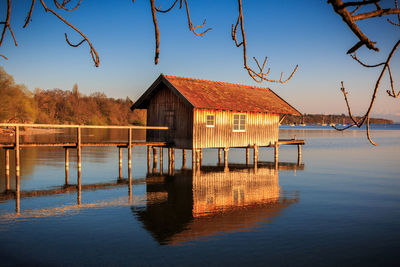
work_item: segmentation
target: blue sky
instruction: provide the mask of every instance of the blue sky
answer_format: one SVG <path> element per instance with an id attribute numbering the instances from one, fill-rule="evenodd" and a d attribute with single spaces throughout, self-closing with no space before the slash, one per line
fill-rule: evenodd
<path id="1" fill-rule="evenodd" d="M 59 88 L 69 91 L 76 82 L 81 92 L 88 94 L 97 91 L 103 92 L 112 97 L 137 99 L 161 73 L 172 75 L 269 87 L 303 113 L 347 113 L 340 87 L 340 81 L 344 81 L 355 113 L 360 114 L 366 110 L 379 70 L 364 69 L 345 53 L 357 40 L 340 18 L 325 1 L 267 1 L 243 0 L 244 18 L 248 48 L 249 63 L 253 64 L 251 57 L 256 56 L 260 61 L 267 55 L 272 78 L 279 78 L 281 70 L 288 75 L 297 63 L 300 67 L 291 81 L 283 85 L 271 83 L 255 84 L 243 68 L 241 48 L 236 48 L 230 36 L 231 25 L 236 22 L 238 9 L 236 0 L 217 0 L 189 1 L 192 22 L 196 25 L 207 19 L 207 25 L 213 29 L 203 37 L 196 36 L 188 30 L 185 10 L 176 8 L 168 14 L 157 14 L 160 28 L 160 60 L 158 66 L 154 66 L 154 32 L 149 0 L 123 1 L 93 1 L 83 0 L 81 6 L 75 11 L 70 12 L 56 11 L 88 36 L 100 55 L 100 67 L 96 68 L 91 60 L 88 46 L 84 44 L 78 48 L 69 47 L 64 41 L 64 32 L 68 33 L 72 41 L 77 42 L 82 39 L 53 15 L 45 12 L 37 2 L 32 19 L 27 29 L 22 29 L 25 17 L 29 9 L 30 1 L 13 1 L 11 23 L 19 45 L 15 47 L 8 32 L 0 52 L 8 57 L 8 62 L 0 58 L 0 65 L 13 76 L 17 83 L 23 83 L 31 90 L 37 88 L 48 89 Z M 368 63 L 376 63 L 383 60 L 399 37 L 399 29 L 389 24 L 382 18 L 358 24 L 372 40 L 376 41 L 381 53 L 376 53 L 363 48 L 357 54 Z M 373 114 L 376 116 L 393 117 L 400 122 L 400 102 L 386 96 L 385 90 L 389 88 L 385 78 Z M 398 86 L 400 74 L 400 55 L 394 55 L 392 66 L 393 75 Z M 0 17 L 5 18 L 6 1 L 0 1 Z M 157 1 L 165 7 L 172 1 Z M 49 7 L 55 9 L 53 1 L 46 1 Z"/>

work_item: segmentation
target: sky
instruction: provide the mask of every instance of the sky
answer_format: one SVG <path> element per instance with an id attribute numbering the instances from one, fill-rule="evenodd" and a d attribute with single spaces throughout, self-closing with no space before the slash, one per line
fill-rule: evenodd
<path id="1" fill-rule="evenodd" d="M 243 67 L 242 49 L 236 47 L 231 38 L 231 25 L 236 22 L 238 14 L 238 3 L 234 0 L 188 0 L 191 18 L 194 25 L 202 24 L 203 20 L 207 19 L 206 27 L 213 28 L 202 37 L 196 36 L 188 30 L 186 11 L 177 7 L 167 14 L 157 13 L 160 30 L 160 57 L 158 66 L 154 64 L 155 37 L 149 0 L 135 0 L 104 1 L 83 0 L 78 9 L 70 12 L 62 11 L 55 8 L 53 1 L 45 1 L 48 6 L 56 11 L 85 34 L 90 40 L 100 56 L 100 65 L 97 69 L 91 59 L 88 44 L 83 44 L 75 49 L 65 43 L 64 32 L 68 34 L 71 42 L 78 43 L 82 38 L 51 13 L 45 11 L 38 0 L 35 5 L 32 20 L 26 29 L 22 29 L 31 1 L 16 1 L 12 3 L 11 25 L 19 44 L 15 48 L 11 35 L 7 31 L 0 53 L 7 56 L 9 60 L 0 59 L 0 64 L 19 84 L 25 84 L 32 92 L 35 88 L 71 90 L 76 82 L 81 92 L 88 95 L 94 92 L 104 92 L 108 97 L 137 99 L 161 73 L 169 75 L 268 87 L 303 113 L 334 114 L 346 113 L 347 109 L 340 88 L 340 82 L 344 81 L 354 114 L 361 115 L 367 109 L 380 69 L 364 69 L 345 52 L 358 41 L 351 31 L 325 0 L 295 1 L 288 0 L 274 1 L 243 0 L 244 20 L 247 42 L 248 63 L 254 67 L 253 55 L 261 61 L 268 56 L 268 66 L 271 70 L 270 78 L 279 79 L 281 71 L 288 76 L 297 64 L 299 69 L 288 83 L 282 84 L 264 82 L 260 84 L 253 81 Z M 384 61 L 393 46 L 400 37 L 400 28 L 387 23 L 385 17 L 357 23 L 380 50 L 379 54 L 362 47 L 357 55 L 367 63 L 373 64 Z M 376 117 L 384 117 L 400 121 L 400 101 L 387 96 L 386 91 L 389 87 L 388 77 L 384 78 L 372 115 Z M 398 89 L 400 74 L 400 57 L 399 52 L 392 59 L 392 72 Z M 0 0 L 0 20 L 4 21 L 6 14 L 6 1 Z M 164 8 L 168 7 L 173 1 L 155 1 Z"/>

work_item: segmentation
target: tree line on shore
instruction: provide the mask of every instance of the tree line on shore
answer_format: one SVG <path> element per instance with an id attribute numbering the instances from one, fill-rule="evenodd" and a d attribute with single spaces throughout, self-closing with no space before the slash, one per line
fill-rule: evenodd
<path id="1" fill-rule="evenodd" d="M 72 90 L 65 90 L 57 89 L 47 90 L 37 89 L 33 92 L 29 91 L 25 85 L 16 84 L 12 76 L 7 73 L 1 66 L 0 68 L 0 93 L 1 97 L 0 112 L 0 122 L 9 122 L 59 124 L 111 125 L 145 125 L 146 121 L 146 110 L 135 110 L 133 113 L 130 109 L 132 102 L 128 97 L 125 99 L 116 99 L 107 97 L 104 93 L 96 92 L 87 96 L 79 92 L 77 83 Z"/>
<path id="2" fill-rule="evenodd" d="M 288 125 L 292 124 L 296 125 L 303 124 L 310 124 L 314 125 L 318 124 L 322 125 L 337 124 L 351 124 L 353 123 L 350 117 L 343 114 L 339 115 L 311 114 L 303 114 L 303 116 L 297 116 L 289 115 L 285 117 L 282 123 Z M 392 124 L 394 121 L 386 119 L 378 118 L 370 118 L 370 124 Z M 359 117 L 355 116 L 356 121 L 361 118 Z"/>

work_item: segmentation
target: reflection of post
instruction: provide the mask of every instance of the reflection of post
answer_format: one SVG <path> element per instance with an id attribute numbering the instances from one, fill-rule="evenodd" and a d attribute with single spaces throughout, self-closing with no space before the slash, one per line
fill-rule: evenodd
<path id="1" fill-rule="evenodd" d="M 158 148 L 160 149 L 160 173 L 162 176 L 163 172 L 163 147 Z"/>
<path id="2" fill-rule="evenodd" d="M 6 191 L 10 190 L 10 166 L 9 153 L 9 149 L 5 149 L 5 187 Z"/>
<path id="3" fill-rule="evenodd" d="M 77 127 L 77 167 L 77 204 L 80 205 L 81 203 L 81 128 L 79 127 Z"/>
<path id="4" fill-rule="evenodd" d="M 218 165 L 221 165 L 222 159 L 222 149 L 220 148 L 218 148 Z"/>
<path id="5" fill-rule="evenodd" d="M 69 183 L 69 149 L 67 148 L 65 148 L 65 185 L 68 185 Z"/>
<path id="6" fill-rule="evenodd" d="M 132 159 L 132 130 L 130 127 L 128 130 L 128 178 L 131 179 L 131 175 Z"/>
<path id="7" fill-rule="evenodd" d="M 226 147 L 224 149 L 224 165 L 226 169 L 228 166 L 228 153 L 229 149 L 230 148 Z"/>
<path id="8" fill-rule="evenodd" d="M 123 162 L 122 155 L 122 147 L 118 147 L 119 151 L 119 179 L 122 179 L 122 160 Z"/>
<path id="9" fill-rule="evenodd" d="M 301 156 L 302 158 L 301 145 L 299 144 L 297 145 L 298 149 L 298 164 L 300 167 L 301 163 Z"/>
<path id="10" fill-rule="evenodd" d="M 186 169 L 186 149 L 182 149 L 182 169 Z"/>
<path id="11" fill-rule="evenodd" d="M 147 148 L 147 171 L 150 175 L 151 169 L 151 149 L 152 147 L 148 145 Z"/>
<path id="12" fill-rule="evenodd" d="M 250 151 L 249 147 L 246 147 L 246 165 L 249 165 L 249 149 Z"/>
<path id="13" fill-rule="evenodd" d="M 19 126 L 16 126 L 15 129 L 15 167 L 16 187 L 16 212 L 19 213 L 20 209 L 20 147 L 19 130 Z"/>

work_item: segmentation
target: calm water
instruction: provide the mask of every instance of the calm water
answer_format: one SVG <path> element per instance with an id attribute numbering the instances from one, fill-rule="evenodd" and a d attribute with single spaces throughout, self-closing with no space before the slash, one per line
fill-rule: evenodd
<path id="1" fill-rule="evenodd" d="M 187 157 L 187 170 L 181 170 L 181 150 L 176 150 L 175 175 L 170 177 L 159 175 L 159 169 L 147 174 L 146 151 L 144 147 L 135 148 L 133 155 L 133 184 L 131 197 L 126 183 L 118 183 L 118 152 L 116 148 L 83 148 L 82 179 L 83 189 L 80 195 L 75 191 L 63 192 L 64 176 L 64 150 L 56 148 L 22 149 L 21 191 L 45 190 L 47 195 L 20 198 L 20 212 L 16 214 L 16 201 L 3 195 L 0 199 L 0 266 L 27 265 L 53 266 L 106 265 L 240 265 L 244 264 L 282 266 L 333 265 L 337 266 L 356 265 L 386 266 L 398 263 L 400 244 L 400 126 L 390 128 L 379 128 L 371 133 L 379 147 L 370 146 L 363 131 L 357 130 L 338 132 L 323 127 L 291 128 L 281 129 L 279 138 L 305 138 L 307 143 L 303 148 L 302 163 L 297 164 L 297 147 L 281 146 L 278 170 L 273 163 L 273 149 L 261 149 L 258 170 L 245 166 L 245 150 L 231 149 L 229 153 L 229 171 L 217 166 L 217 150 L 205 150 L 201 171 L 192 173 L 190 152 Z M 70 152 L 70 183 L 76 183 L 75 152 Z M 2 150 L 1 154 L 0 193 L 5 190 L 4 169 L 4 154 Z M 124 177 L 127 177 L 126 154 L 124 150 Z M 164 150 L 164 174 L 168 164 Z M 109 184 L 102 187 L 95 187 L 96 184 Z"/>

